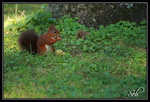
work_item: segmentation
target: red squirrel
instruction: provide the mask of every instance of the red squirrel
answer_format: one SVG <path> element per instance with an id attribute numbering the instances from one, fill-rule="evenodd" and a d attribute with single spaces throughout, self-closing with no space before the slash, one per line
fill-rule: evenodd
<path id="1" fill-rule="evenodd" d="M 50 50 L 54 53 L 55 51 L 53 44 L 62 39 L 60 36 L 60 34 L 58 30 L 56 29 L 54 25 L 51 25 L 46 33 L 40 36 L 38 36 L 34 30 L 28 30 L 24 32 L 21 33 L 18 40 L 19 45 L 22 50 L 27 50 L 29 52 L 38 53 L 36 54 L 42 55 Z"/>

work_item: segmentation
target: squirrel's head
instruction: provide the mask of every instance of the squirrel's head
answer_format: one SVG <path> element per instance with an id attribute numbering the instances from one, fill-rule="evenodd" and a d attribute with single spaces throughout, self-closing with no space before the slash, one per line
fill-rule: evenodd
<path id="1" fill-rule="evenodd" d="M 52 39 L 57 39 L 58 41 L 62 39 L 59 32 L 55 27 L 54 25 L 50 25 L 49 30 L 48 29 L 49 34 L 53 35 L 52 36 Z"/>

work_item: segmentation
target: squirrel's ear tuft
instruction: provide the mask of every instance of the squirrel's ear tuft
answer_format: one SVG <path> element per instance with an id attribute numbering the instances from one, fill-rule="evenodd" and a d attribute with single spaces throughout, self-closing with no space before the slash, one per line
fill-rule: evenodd
<path id="1" fill-rule="evenodd" d="M 56 27 L 54 25 L 50 25 L 50 29 L 52 29 Z"/>

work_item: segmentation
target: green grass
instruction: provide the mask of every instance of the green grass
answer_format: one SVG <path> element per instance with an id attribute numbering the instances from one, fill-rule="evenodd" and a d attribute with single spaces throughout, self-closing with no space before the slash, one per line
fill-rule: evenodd
<path id="1" fill-rule="evenodd" d="M 68 44 L 65 34 L 65 31 L 59 30 L 63 37 L 63 40 L 53 45 L 58 49 L 63 49 L 66 54 L 63 56 L 55 54 L 49 53 L 43 56 L 36 55 L 32 55 L 28 53 L 20 51 L 17 41 L 19 33 L 18 31 L 10 31 L 8 32 L 4 29 L 6 33 L 4 33 L 4 69 L 3 67 L 4 77 L 3 81 L 4 85 L 3 87 L 4 91 L 4 98 L 125 98 L 129 99 L 134 98 L 147 98 L 147 90 L 146 83 L 147 85 L 146 76 L 146 51 L 144 47 L 139 46 L 134 42 L 133 37 L 131 37 L 132 43 L 128 43 L 120 42 L 116 42 L 116 47 L 114 42 L 108 44 L 106 50 L 104 48 L 95 50 L 95 46 L 90 46 L 93 51 L 89 52 L 83 50 L 81 45 L 85 43 L 78 42 L 76 43 L 78 47 L 73 48 L 70 44 L 68 48 L 67 48 L 64 43 Z M 128 97 L 129 91 L 134 90 L 138 90 L 141 86 L 146 90 L 135 97 Z M 70 39 L 71 39 L 69 44 L 75 43 L 75 36 L 71 34 Z M 110 35 L 110 38 L 106 36 L 104 39 L 104 44 L 111 40 L 110 39 L 112 35 Z M 96 43 L 92 42 L 92 44 L 101 45 L 98 41 Z M 100 40 L 96 37 L 92 36 L 92 39 Z M 94 29 L 93 32 L 91 31 L 92 34 L 96 32 Z M 88 40 L 84 41 L 89 44 Z M 77 54 L 77 50 L 81 50 Z M 76 54 L 72 54 L 72 50 Z M 123 41 L 128 41 L 127 38 Z M 108 31 L 111 29 L 105 29 Z M 73 30 L 69 32 L 74 32 Z M 7 19 L 3 22 L 7 21 Z M 139 37 L 138 41 L 140 41 Z M 89 50 L 88 48 L 85 49 Z"/>
<path id="2" fill-rule="evenodd" d="M 83 53 L 74 57 L 70 55 L 61 56 L 53 54 L 48 54 L 44 57 L 45 56 L 31 55 L 26 53 L 24 54 L 19 54 L 19 52 L 16 52 L 5 55 L 4 60 L 4 68 L 8 68 L 8 72 L 7 69 L 4 74 L 4 98 L 118 98 L 116 97 L 131 98 L 126 96 L 130 93 L 127 91 L 138 89 L 139 87 L 143 87 L 146 89 L 146 73 L 145 56 L 142 56 L 143 60 L 139 62 L 137 59 L 128 57 L 129 58 L 116 58 L 106 56 L 105 54 L 100 52 L 94 53 Z M 146 98 L 146 91 L 145 92 L 134 98 Z M 135 53 L 139 53 L 140 49 L 135 51 Z"/>

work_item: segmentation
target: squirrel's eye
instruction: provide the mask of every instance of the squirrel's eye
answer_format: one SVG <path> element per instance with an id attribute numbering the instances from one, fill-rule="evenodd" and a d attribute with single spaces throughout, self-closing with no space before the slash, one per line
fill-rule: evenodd
<path id="1" fill-rule="evenodd" d="M 54 33 L 56 33 L 55 31 Z"/>

